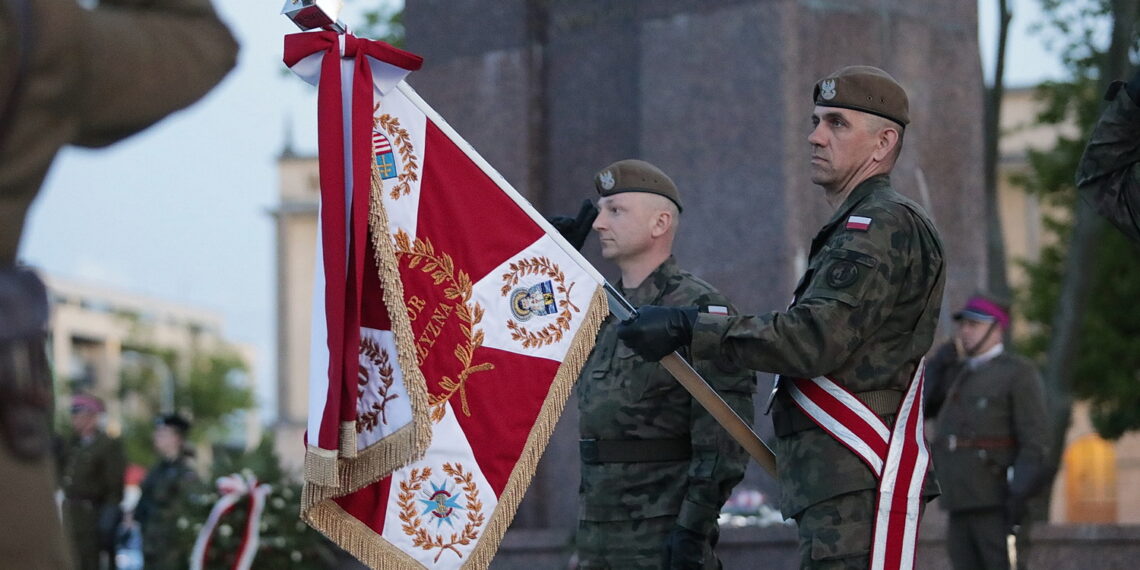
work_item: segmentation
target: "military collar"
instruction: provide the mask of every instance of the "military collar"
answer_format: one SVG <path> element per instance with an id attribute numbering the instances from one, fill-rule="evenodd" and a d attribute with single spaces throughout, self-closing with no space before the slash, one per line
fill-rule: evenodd
<path id="1" fill-rule="evenodd" d="M 811 255 L 815 254 L 823 244 L 836 226 L 840 223 L 863 201 L 877 190 L 890 187 L 890 179 L 888 174 L 879 174 L 869 178 L 857 185 L 829 220 L 820 230 L 812 241 Z"/>
<path id="2" fill-rule="evenodd" d="M 667 259 L 645 278 L 638 287 L 627 290 L 619 278 L 617 285 L 629 301 L 635 306 L 650 304 L 655 304 L 662 296 L 669 277 L 677 272 L 677 263 L 671 254 Z"/>
<path id="3" fill-rule="evenodd" d="M 861 202 L 876 190 L 882 188 L 888 188 L 890 184 L 889 174 L 881 174 L 870 177 L 859 184 L 844 201 L 826 225 L 826 227 L 830 227 L 838 223 L 843 219 Z"/>

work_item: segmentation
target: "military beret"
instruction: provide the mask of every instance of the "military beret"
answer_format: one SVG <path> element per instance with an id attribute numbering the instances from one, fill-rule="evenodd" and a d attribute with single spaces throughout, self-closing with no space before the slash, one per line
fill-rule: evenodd
<path id="1" fill-rule="evenodd" d="M 105 411 L 105 406 L 102 400 L 94 396 L 86 394 L 75 394 L 71 401 L 71 412 L 74 413 L 85 411 L 97 413 L 101 413 Z"/>
<path id="2" fill-rule="evenodd" d="M 676 205 L 679 212 L 683 209 L 677 187 L 665 173 L 650 163 L 635 159 L 626 159 L 614 163 L 604 168 L 595 175 L 594 182 L 599 195 L 603 197 L 626 192 L 642 192 L 655 194 L 666 197 Z"/>
<path id="3" fill-rule="evenodd" d="M 191 425 L 189 421 L 180 415 L 176 414 L 170 414 L 159 417 L 156 421 L 156 426 L 162 426 L 174 429 L 184 436 L 190 429 Z"/>
<path id="4" fill-rule="evenodd" d="M 852 109 L 880 116 L 891 120 L 904 127 L 909 123 L 909 108 L 907 95 L 902 86 L 891 76 L 883 70 L 870 66 L 847 66 L 819 80 L 814 87 L 813 100 L 816 105 Z"/>
<path id="5" fill-rule="evenodd" d="M 954 320 L 967 319 L 987 323 L 998 322 L 1003 329 L 1008 329 L 1010 321 L 1009 301 L 989 293 L 979 292 L 970 297 L 965 306 L 953 315 Z"/>

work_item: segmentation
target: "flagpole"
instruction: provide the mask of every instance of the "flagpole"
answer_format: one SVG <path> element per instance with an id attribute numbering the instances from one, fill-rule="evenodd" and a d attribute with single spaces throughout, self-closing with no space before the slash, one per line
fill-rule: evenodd
<path id="1" fill-rule="evenodd" d="M 745 449 L 753 459 L 773 477 L 777 475 L 775 454 L 737 413 L 733 410 L 695 369 L 675 351 L 662 359 L 660 363 L 725 429 L 733 439 Z M 636 309 L 607 281 L 604 286 L 608 296 L 611 313 L 621 320 L 626 320 L 636 315 Z"/>

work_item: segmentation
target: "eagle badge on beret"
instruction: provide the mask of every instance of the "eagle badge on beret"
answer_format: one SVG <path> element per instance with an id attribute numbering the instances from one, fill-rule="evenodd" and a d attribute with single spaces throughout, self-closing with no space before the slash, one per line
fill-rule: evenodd
<path id="1" fill-rule="evenodd" d="M 614 175 L 610 170 L 606 170 L 599 175 L 599 179 L 601 186 L 604 190 L 613 190 L 615 183 Z"/>
<path id="2" fill-rule="evenodd" d="M 825 79 L 820 84 L 820 97 L 825 100 L 832 100 L 836 95 L 836 84 L 834 79 Z"/>

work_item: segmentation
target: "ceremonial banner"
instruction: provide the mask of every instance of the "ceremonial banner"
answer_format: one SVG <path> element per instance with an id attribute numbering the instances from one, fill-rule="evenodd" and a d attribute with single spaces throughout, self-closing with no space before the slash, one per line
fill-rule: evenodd
<path id="1" fill-rule="evenodd" d="M 326 336 L 316 335 L 314 350 L 333 355 L 314 369 L 313 394 L 323 396 L 311 410 L 309 445 L 311 458 L 302 506 L 304 519 L 373 568 L 486 568 L 521 500 L 607 309 L 602 277 L 401 79 L 419 59 L 384 44 L 321 32 L 286 36 L 286 63 L 305 78 L 319 79 L 324 281 L 321 318 Z M 352 100 L 350 119 L 336 118 L 346 131 L 332 134 L 346 142 L 332 156 L 349 157 L 339 171 L 351 174 L 341 190 L 325 193 L 326 100 Z M 334 327 L 350 327 L 351 317 L 335 321 L 327 308 L 350 307 L 356 295 L 357 380 L 334 375 Z M 345 302 L 329 303 L 329 275 L 347 276 Z M 335 220 L 350 219 L 330 234 L 325 199 L 351 203 L 334 213 Z M 360 107 L 354 99 L 363 80 L 373 86 L 372 101 Z M 361 204 L 367 204 L 365 237 L 357 238 L 356 213 Z M 427 447 L 419 457 L 415 448 L 423 425 Z M 332 456 L 336 469 L 330 478 L 324 458 Z M 344 262 L 329 252 L 335 246 L 345 249 Z M 351 278 L 354 267 L 363 267 L 358 283 Z M 324 72 L 338 68 L 345 71 L 339 79 Z"/>

